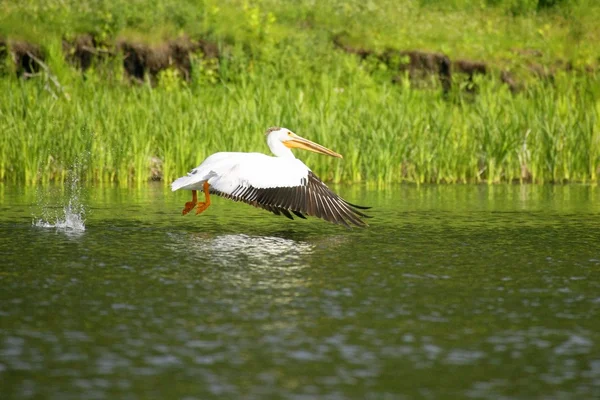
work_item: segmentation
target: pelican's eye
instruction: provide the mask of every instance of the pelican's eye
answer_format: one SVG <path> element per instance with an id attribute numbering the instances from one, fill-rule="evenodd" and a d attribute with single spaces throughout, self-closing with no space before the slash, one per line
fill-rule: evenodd
<path id="1" fill-rule="evenodd" d="M 289 132 L 288 130 L 288 136 L 292 137 L 290 136 L 292 136 L 292 132 Z"/>

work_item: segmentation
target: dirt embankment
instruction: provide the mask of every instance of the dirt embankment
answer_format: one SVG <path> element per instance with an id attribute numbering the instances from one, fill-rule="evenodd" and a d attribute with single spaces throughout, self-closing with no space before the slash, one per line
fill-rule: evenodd
<path id="1" fill-rule="evenodd" d="M 6 58 L 10 56 L 14 65 L 17 76 L 27 78 L 35 75 L 41 70 L 45 57 L 45 53 L 41 47 L 37 45 L 23 41 L 17 41 L 0 38 L 0 62 L 3 63 Z"/>
<path id="2" fill-rule="evenodd" d="M 0 37 L 0 60 L 4 60 L 8 55 L 8 44 L 6 39 L 2 37 Z"/>
<path id="3" fill-rule="evenodd" d="M 92 35 L 84 34 L 69 40 L 64 39 L 62 45 L 66 61 L 85 72 L 95 63 L 121 55 L 123 62 L 123 67 L 127 77 L 134 82 L 142 82 L 147 78 L 154 84 L 157 80 L 158 74 L 165 69 L 174 68 L 187 81 L 191 80 L 193 57 L 218 60 L 221 56 L 218 46 L 214 42 L 184 36 L 153 45 L 126 39 L 118 40 L 114 43 L 102 42 Z M 461 87 L 470 92 L 477 92 L 476 76 L 495 75 L 515 93 L 525 87 L 525 81 L 521 79 L 509 68 L 483 61 L 463 59 L 451 59 L 443 53 L 420 50 L 408 50 L 388 49 L 382 52 L 364 48 L 350 46 L 344 42 L 345 34 L 333 36 L 333 46 L 349 54 L 355 55 L 362 60 L 372 58 L 387 65 L 391 70 L 398 72 L 393 79 L 397 83 L 406 73 L 415 87 L 429 87 L 436 81 L 445 93 L 449 93 L 456 82 L 467 82 Z M 43 69 L 46 56 L 44 49 L 37 45 L 23 41 L 0 39 L 0 61 L 10 56 L 17 76 L 27 78 L 35 75 Z M 572 63 L 559 60 L 549 64 L 542 62 L 543 56 L 541 51 L 533 49 L 513 49 L 514 55 L 521 61 L 522 67 L 530 78 L 552 83 L 559 72 L 574 73 L 593 73 L 599 71 L 598 67 L 575 68 Z M 2 66 L 5 63 L 0 62 L 0 74 Z"/>
<path id="4" fill-rule="evenodd" d="M 411 81 L 417 84 L 422 84 L 429 80 L 426 77 L 437 76 L 445 92 L 449 91 L 451 87 L 452 76 L 450 59 L 445 55 L 440 53 L 414 50 L 405 51 L 388 49 L 380 53 L 370 49 L 354 47 L 344 44 L 342 38 L 338 35 L 333 38 L 334 45 L 338 48 L 349 54 L 353 54 L 364 60 L 370 57 L 377 59 L 396 71 L 401 72 L 407 71 Z M 401 78 L 400 74 L 393 79 L 398 82 Z"/>
<path id="5" fill-rule="evenodd" d="M 147 77 L 154 83 L 159 72 L 169 68 L 175 68 L 185 80 L 191 80 L 192 60 L 193 55 L 209 59 L 216 59 L 220 57 L 218 46 L 214 43 L 204 40 L 194 40 L 184 36 L 155 45 L 149 45 L 130 40 L 120 40 L 113 44 L 102 42 L 92 35 L 87 34 L 78 36 L 72 39 L 63 39 L 62 48 L 65 58 L 68 62 L 84 72 L 90 68 L 94 63 L 121 55 L 123 60 L 123 67 L 127 76 L 132 80 L 142 82 Z M 40 46 L 23 41 L 13 41 L 0 38 L 0 60 L 4 60 L 10 55 L 14 64 L 16 73 L 20 77 L 29 77 L 38 73 L 46 57 L 45 53 Z"/>
<path id="6" fill-rule="evenodd" d="M 122 40 L 117 43 L 117 47 L 123 55 L 123 66 L 127 75 L 134 80 L 142 81 L 147 74 L 154 82 L 159 72 L 170 67 L 176 68 L 184 79 L 188 81 L 191 79 L 191 72 L 192 66 L 191 55 L 198 54 L 207 59 L 215 58 L 219 59 L 219 52 L 216 44 L 203 40 L 192 40 L 187 37 L 182 37 L 152 46 L 141 43 L 137 43 L 132 41 Z"/>
<path id="7" fill-rule="evenodd" d="M 477 88 L 474 80 L 477 75 L 483 76 L 497 74 L 501 82 L 507 85 L 514 94 L 525 88 L 525 83 L 516 78 L 514 73 L 504 67 L 477 60 L 459 59 L 451 60 L 444 54 L 436 52 L 417 50 L 402 50 L 388 49 L 382 52 L 378 52 L 368 49 L 350 46 L 344 43 L 341 35 L 333 36 L 333 42 L 336 47 L 347 53 L 356 55 L 363 60 L 372 57 L 378 60 L 394 70 L 400 72 L 408 71 L 409 80 L 417 87 L 423 86 L 425 82 L 430 82 L 432 77 L 436 77 L 445 94 L 452 89 L 453 76 L 457 76 L 468 83 L 465 87 L 467 91 L 476 92 Z M 549 82 L 553 82 L 556 74 L 560 71 L 571 73 L 592 73 L 599 69 L 590 66 L 577 69 L 571 63 L 560 60 L 556 61 L 550 65 L 545 65 L 530 59 L 543 56 L 542 51 L 531 49 L 515 49 L 514 53 L 522 58 L 527 72 L 532 78 Z M 402 74 L 395 76 L 394 81 L 400 81 Z"/>
<path id="8" fill-rule="evenodd" d="M 97 61 L 106 59 L 115 55 L 115 52 L 108 43 L 104 43 L 92 35 L 88 34 L 84 34 L 78 36 L 71 40 L 63 38 L 62 45 L 63 52 L 67 61 L 78 68 L 85 72 Z"/>

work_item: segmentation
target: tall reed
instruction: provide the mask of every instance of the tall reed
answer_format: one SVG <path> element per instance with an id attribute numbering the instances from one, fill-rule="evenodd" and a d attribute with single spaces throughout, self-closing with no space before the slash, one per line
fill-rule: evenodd
<path id="1" fill-rule="evenodd" d="M 292 79 L 275 79 L 268 73 L 244 76 L 239 82 L 208 85 L 148 86 L 132 86 L 123 82 L 108 84 L 92 79 L 71 79 L 67 89 L 70 99 L 48 93 L 44 80 L 0 79 L 0 127 L 0 180 L 7 182 L 45 182 L 65 179 L 67 172 L 74 169 L 87 181 L 145 182 L 160 172 L 166 183 L 197 165 L 209 154 L 219 151 L 267 151 L 263 131 L 271 125 L 285 126 L 343 154 L 343 161 L 301 152 L 297 154 L 325 180 L 339 182 L 491 182 L 525 180 L 537 182 L 596 181 L 600 162 L 599 84 L 597 78 L 560 76 L 554 86 L 543 84 L 530 85 L 524 93 L 514 95 L 498 81 L 482 80 L 476 96 L 455 93 L 446 99 L 437 90 L 411 90 L 408 83 L 397 85 L 382 83 L 367 74 L 359 62 L 340 59 L 335 70 Z"/>

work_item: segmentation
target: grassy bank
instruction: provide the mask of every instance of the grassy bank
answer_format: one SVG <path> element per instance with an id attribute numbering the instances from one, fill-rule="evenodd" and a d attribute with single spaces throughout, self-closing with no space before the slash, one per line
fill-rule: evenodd
<path id="1" fill-rule="evenodd" d="M 596 181 L 600 170 L 600 77 L 595 70 L 599 29 L 592 21 L 599 9 L 578 7 L 550 10 L 515 6 L 481 7 L 482 3 L 454 1 L 443 7 L 437 2 L 329 2 L 313 6 L 306 1 L 292 5 L 279 1 L 241 2 L 177 2 L 164 0 L 149 8 L 146 1 L 78 2 L 5 2 L 0 27 L 5 37 L 20 37 L 44 45 L 48 70 L 29 80 L 18 79 L 10 72 L 0 78 L 0 181 L 33 183 L 64 179 L 72 171 L 89 181 L 143 182 L 159 178 L 167 182 L 199 164 L 207 155 L 219 151 L 268 151 L 262 134 L 268 126 L 283 125 L 344 155 L 343 161 L 310 154 L 300 154 L 307 164 L 327 181 L 386 183 L 401 182 Z M 203 35 L 217 42 L 223 54 L 215 70 L 200 59 L 194 60 L 191 81 L 184 81 L 173 69 L 160 72 L 157 85 L 129 83 L 123 76 L 122 60 L 118 57 L 96 64 L 83 75 L 65 61 L 61 43 L 62 36 L 94 31 L 108 41 L 124 36 L 149 43 L 182 33 Z M 548 66 L 560 59 L 569 61 L 579 72 L 558 70 L 547 80 L 529 79 L 515 95 L 501 82 L 497 73 L 475 79 L 476 95 L 463 90 L 474 83 L 457 80 L 451 92 L 445 95 L 433 84 L 421 90 L 404 75 L 372 58 L 364 60 L 335 48 L 330 39 L 341 32 L 352 46 L 380 50 L 387 48 L 423 48 L 492 62 L 496 72 L 509 67 L 517 76 L 525 70 L 532 55 L 515 55 L 514 48 L 539 49 L 538 62 Z"/>

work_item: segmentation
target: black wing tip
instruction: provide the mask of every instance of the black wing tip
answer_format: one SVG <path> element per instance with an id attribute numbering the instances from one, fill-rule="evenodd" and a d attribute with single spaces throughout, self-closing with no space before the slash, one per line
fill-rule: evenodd
<path id="1" fill-rule="evenodd" d="M 297 211 L 291 210 L 293 214 L 294 213 L 297 216 L 302 219 L 307 219 L 302 213 Z"/>
<path id="2" fill-rule="evenodd" d="M 363 221 L 362 222 L 361 220 L 362 224 L 358 224 L 354 223 L 353 224 L 350 228 L 359 228 L 364 229 L 369 227 L 370 225 Z"/>
<path id="3" fill-rule="evenodd" d="M 339 222 L 337 221 L 333 223 L 344 225 L 349 229 L 356 228 L 361 228 L 363 229 L 369 227 L 369 224 L 364 221 L 360 219 L 355 219 L 357 220 L 351 219 L 347 219 L 349 220 L 344 220 L 343 222 Z"/>
<path id="4" fill-rule="evenodd" d="M 354 204 L 342 199 L 342 201 L 346 204 L 355 208 L 364 210 L 373 208 L 370 206 L 362 206 Z"/>
<path id="5" fill-rule="evenodd" d="M 365 214 L 355 209 L 351 208 L 349 208 L 354 214 L 360 217 L 367 218 L 373 218 L 372 216 Z"/>
<path id="6" fill-rule="evenodd" d="M 373 216 L 362 213 L 359 213 L 357 212 L 358 215 L 363 218 L 367 218 L 368 219 L 373 218 Z"/>
<path id="7" fill-rule="evenodd" d="M 291 215 L 289 211 L 283 208 L 280 209 L 280 210 L 283 215 L 289 219 L 292 220 L 294 219 L 292 215 Z"/>

